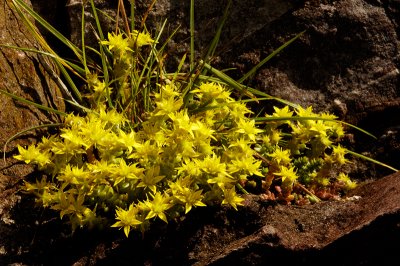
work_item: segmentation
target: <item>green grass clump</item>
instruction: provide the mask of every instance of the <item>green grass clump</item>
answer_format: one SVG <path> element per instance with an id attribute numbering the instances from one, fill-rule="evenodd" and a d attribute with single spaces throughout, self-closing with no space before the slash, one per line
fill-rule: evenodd
<path id="1" fill-rule="evenodd" d="M 327 192 L 338 197 L 357 184 L 339 169 L 348 162 L 347 151 L 340 143 L 344 133 L 343 123 L 328 113 L 314 113 L 311 107 L 305 108 L 240 85 L 255 69 L 238 82 L 210 66 L 208 61 L 196 65 L 190 55 L 190 73 L 180 73 L 186 60 L 184 56 L 176 72 L 168 73 L 164 68 L 164 44 L 159 43 L 161 31 L 153 36 L 144 29 L 136 30 L 125 24 L 125 32 L 118 28 L 105 39 L 98 25 L 99 48 L 75 47 L 47 24 L 38 20 L 38 15 L 20 0 L 13 0 L 16 9 L 27 11 L 74 51 L 80 64 L 73 63 L 59 57 L 45 44 L 46 51 L 35 51 L 51 57 L 60 68 L 65 80 L 72 84 L 70 102 L 78 111 L 62 114 L 62 123 L 57 134 L 43 137 L 39 143 L 24 147 L 18 146 L 19 154 L 13 157 L 26 163 L 36 165 L 43 175 L 35 182 L 25 181 L 25 190 L 36 195 L 38 204 L 59 212 L 60 218 L 69 220 L 73 228 L 103 224 L 123 229 L 126 236 L 134 229 L 144 232 L 154 220 L 170 221 L 187 214 L 194 208 L 215 205 L 227 205 L 236 209 L 244 203 L 243 195 L 249 193 L 261 194 L 265 200 L 277 200 L 286 204 L 303 204 L 320 201 L 319 195 Z M 273 113 L 255 116 L 245 103 L 264 100 L 277 100 Z M 68 74 L 73 73 L 84 81 L 85 87 L 79 91 Z M 84 53 L 88 48 L 99 57 L 91 59 Z M 26 20 L 36 38 L 41 38 L 35 27 Z M 97 12 L 91 0 L 92 13 L 97 17 Z M 9 95 L 17 99 L 28 102 L 16 96 Z"/>

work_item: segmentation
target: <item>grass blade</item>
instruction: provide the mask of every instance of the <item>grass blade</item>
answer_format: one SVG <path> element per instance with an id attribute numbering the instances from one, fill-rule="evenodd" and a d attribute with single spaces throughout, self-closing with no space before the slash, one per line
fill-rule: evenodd
<path id="1" fill-rule="evenodd" d="M 233 79 L 224 73 L 214 68 L 210 65 L 206 63 L 202 60 L 200 60 L 200 64 L 203 64 L 205 69 L 206 69 L 216 76 L 224 82 L 233 88 L 237 90 L 247 96 L 254 99 L 255 97 L 253 94 L 244 88 L 244 86 L 237 82 Z"/>
<path id="2" fill-rule="evenodd" d="M 249 71 L 238 80 L 239 83 L 241 83 L 245 80 L 249 78 L 250 76 L 254 75 L 255 72 L 267 62 L 292 43 L 300 37 L 306 31 L 303 31 L 287 42 L 285 43 L 277 49 L 275 50 Z"/>
<path id="3" fill-rule="evenodd" d="M 194 0 L 191 0 L 190 7 L 190 72 L 192 73 L 194 69 L 194 64 L 195 66 L 194 60 L 195 50 L 194 46 L 195 28 L 194 7 Z"/>
<path id="4" fill-rule="evenodd" d="M 219 42 L 222 31 L 223 26 L 224 26 L 226 21 L 228 17 L 228 14 L 232 4 L 232 0 L 229 0 L 227 6 L 226 6 L 221 20 L 219 24 L 215 35 L 214 36 L 209 48 L 205 56 L 204 57 L 204 61 L 208 63 L 209 63 L 209 58 L 213 56 L 215 52 L 217 46 Z"/>
<path id="5" fill-rule="evenodd" d="M 349 123 L 342 121 L 333 119 L 318 117 L 308 117 L 296 116 L 293 116 L 289 117 L 258 117 L 254 118 L 255 121 L 259 123 L 267 122 L 282 121 L 298 121 L 315 120 L 319 120 L 340 123 L 355 129 L 375 139 L 377 139 L 375 136 L 367 131 Z"/>
<path id="6" fill-rule="evenodd" d="M 354 156 L 362 159 L 365 160 L 369 161 L 375 164 L 377 164 L 384 167 L 394 171 L 395 172 L 399 171 L 399 170 L 393 167 L 381 162 L 367 156 L 365 156 L 356 152 L 355 152 L 348 150 L 347 149 L 347 153 L 348 153 Z"/>
<path id="7" fill-rule="evenodd" d="M 0 89 L 0 93 L 1 93 L 10 97 L 14 99 L 29 105 L 32 105 L 40 109 L 57 114 L 63 116 L 67 115 L 67 114 L 61 111 L 45 106 L 28 100 L 11 93 L 8 92 L 4 90 Z"/>
<path id="8" fill-rule="evenodd" d="M 82 63 L 85 70 L 85 77 L 89 74 L 89 70 L 87 66 L 86 54 L 85 47 L 85 6 L 86 5 L 82 4 L 81 23 L 81 33 L 82 51 Z"/>
<path id="9" fill-rule="evenodd" d="M 3 157 L 4 163 L 6 160 L 6 151 L 8 143 L 9 143 L 18 137 L 26 133 L 27 132 L 32 131 L 38 129 L 52 127 L 59 127 L 65 125 L 62 123 L 56 123 L 52 124 L 45 124 L 32 127 L 20 131 L 9 138 L 6 141 L 3 147 Z"/>
<path id="10" fill-rule="evenodd" d="M 76 56 L 81 60 L 81 54 L 82 54 L 81 50 L 77 47 L 63 35 L 57 30 L 32 9 L 22 0 L 12 0 L 13 3 L 17 10 L 24 19 L 27 20 L 26 16 L 22 14 L 21 9 L 21 8 L 24 10 L 31 16 L 48 31 L 73 51 Z M 34 25 L 30 25 L 31 28 Z M 47 44 L 46 42 L 46 46 L 48 46 Z"/>
<path id="11" fill-rule="evenodd" d="M 100 57 L 102 62 L 102 66 L 104 82 L 108 85 L 110 80 L 109 75 L 108 66 L 110 65 L 107 61 L 107 54 L 106 54 L 104 46 L 101 44 L 99 44 L 100 53 Z M 95 19 L 97 29 L 100 41 L 104 41 L 105 40 L 104 36 L 100 22 L 95 5 L 93 0 L 89 0 L 92 8 L 93 15 Z M 110 92 L 107 86 L 108 99 L 108 103 L 110 107 L 114 108 L 114 105 L 110 97 Z"/>
<path id="12" fill-rule="evenodd" d="M 135 29 L 135 15 L 134 17 L 135 13 L 135 0 L 131 0 L 130 3 L 131 1 L 130 8 L 130 14 L 131 28 L 132 33 Z"/>

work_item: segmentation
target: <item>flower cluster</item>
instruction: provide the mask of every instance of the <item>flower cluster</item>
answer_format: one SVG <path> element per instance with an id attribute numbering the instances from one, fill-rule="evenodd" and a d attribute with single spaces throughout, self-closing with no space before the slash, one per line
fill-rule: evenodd
<path id="1" fill-rule="evenodd" d="M 331 185 L 329 172 L 333 164 L 345 164 L 345 148 L 333 145 L 343 134 L 342 128 L 338 122 L 318 120 L 288 120 L 284 122 L 268 122 L 265 126 L 257 127 L 254 120 L 247 116 L 252 113 L 246 106 L 230 97 L 229 91 L 221 84 L 205 82 L 192 91 L 192 108 L 182 108 L 183 100 L 175 84 L 163 85 L 159 92 L 154 94 L 154 110 L 148 114 L 148 119 L 134 129 L 123 114 L 113 110 L 107 110 L 102 106 L 83 117 L 71 114 L 64 119 L 65 126 L 59 135 L 45 138 L 37 145 L 26 148 L 18 147 L 20 154 L 14 157 L 27 163 L 36 164 L 52 177 L 33 184 L 27 183 L 26 188 L 37 195 L 40 203 L 60 212 L 61 218 L 67 215 L 74 227 L 93 224 L 97 221 L 109 219 L 109 211 L 115 211 L 117 221 L 113 226 L 122 227 L 127 236 L 132 228 L 145 230 L 152 219 L 158 218 L 166 222 L 174 216 L 188 213 L 192 208 L 218 203 L 229 205 L 236 209 L 243 201 L 236 188 L 253 180 L 261 181 L 264 193 L 270 192 L 271 184 L 279 185 L 282 199 L 289 201 L 294 199 L 293 188 L 298 181 L 312 189 Z M 271 117 L 288 117 L 293 115 L 287 107 L 275 110 Z M 350 188 L 354 184 L 341 174 L 337 181 Z M 315 117 L 311 110 L 299 108 L 296 112 L 304 116 Z M 290 134 L 284 132 L 289 126 Z"/>
<path id="2" fill-rule="evenodd" d="M 317 114 L 312 111 L 312 107 L 305 108 L 297 107 L 293 112 L 286 106 L 282 108 L 274 107 L 275 112 L 271 115 L 266 115 L 264 121 L 268 121 L 265 128 L 265 132 L 262 137 L 262 141 L 256 144 L 255 149 L 268 163 L 266 178 L 263 183 L 264 188 L 276 193 L 267 193 L 269 198 L 282 200 L 289 202 L 294 200 L 298 203 L 312 201 L 316 199 L 315 195 L 329 189 L 335 195 L 338 190 L 347 190 L 355 187 L 355 183 L 344 173 L 339 174 L 340 178 L 337 178 L 338 170 L 348 161 L 345 157 L 348 151 L 339 144 L 344 135 L 344 130 L 342 124 L 335 120 L 336 116 L 325 113 Z M 296 186 L 296 184 L 305 185 L 307 194 L 303 197 L 304 191 L 303 186 Z"/>
<path id="3" fill-rule="evenodd" d="M 120 34 L 110 33 L 108 35 L 108 39 L 100 42 L 112 55 L 107 64 L 112 67 L 111 75 L 112 81 L 107 83 L 104 80 L 100 81 L 96 75 L 89 74 L 88 83 L 90 91 L 88 96 L 91 100 L 91 105 L 95 106 L 100 103 L 103 103 L 111 98 L 123 104 L 127 103 L 135 93 L 133 91 L 135 87 L 139 87 L 141 77 L 145 73 L 140 71 L 152 71 L 151 69 L 143 68 L 144 60 L 142 47 L 151 46 L 156 43 L 147 32 L 140 32 L 135 30 L 129 34 L 119 33 Z M 114 91 L 112 89 L 112 87 L 118 88 Z M 114 86 L 110 85 L 114 82 Z"/>
<path id="4" fill-rule="evenodd" d="M 149 228 L 150 223 L 156 219 L 166 222 L 188 213 L 195 208 L 218 204 L 227 205 L 235 209 L 243 204 L 243 193 L 249 191 L 263 195 L 265 199 L 278 200 L 288 203 L 302 203 L 315 200 L 321 191 L 344 191 L 356 185 L 343 173 L 334 176 L 331 171 L 346 163 L 346 149 L 338 144 L 344 134 L 342 126 L 331 114 L 314 114 L 311 108 L 274 107 L 274 112 L 264 117 L 254 118 L 244 101 L 235 100 L 228 86 L 221 82 L 201 81 L 186 93 L 182 92 L 186 85 L 174 79 L 157 77 L 160 82 L 149 98 L 149 108 L 136 120 L 128 115 L 134 98 L 140 92 L 134 88 L 146 89 L 149 84 L 138 78 L 140 61 L 134 55 L 142 46 L 155 44 L 149 35 L 135 31 L 128 36 L 110 34 L 108 40 L 102 42 L 112 54 L 113 62 L 112 83 L 94 74 L 87 74 L 89 96 L 92 105 L 85 115 L 69 114 L 64 119 L 64 126 L 57 135 L 42 138 L 40 143 L 25 148 L 18 146 L 19 154 L 14 158 L 35 165 L 47 175 L 33 183 L 26 182 L 25 189 L 35 194 L 40 204 L 59 212 L 61 218 L 67 217 L 73 228 L 106 223 L 114 227 L 122 228 L 127 237 L 132 229 L 143 231 Z M 118 99 L 114 105 L 108 103 L 113 99 Z"/>

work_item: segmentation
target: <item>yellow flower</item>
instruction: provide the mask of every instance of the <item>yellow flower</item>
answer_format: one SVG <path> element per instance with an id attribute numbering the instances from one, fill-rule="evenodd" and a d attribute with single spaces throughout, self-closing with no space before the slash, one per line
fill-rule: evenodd
<path id="1" fill-rule="evenodd" d="M 312 106 L 310 106 L 305 109 L 301 106 L 296 109 L 296 111 L 297 115 L 301 117 L 314 117 L 315 115 L 312 110 Z"/>
<path id="2" fill-rule="evenodd" d="M 118 133 L 117 142 L 121 144 L 123 149 L 126 149 L 130 154 L 132 151 L 134 146 L 137 144 L 136 139 L 136 135 L 134 131 L 133 130 L 128 133 L 128 134 L 121 130 Z"/>
<path id="3" fill-rule="evenodd" d="M 126 160 L 121 159 L 119 165 L 114 165 L 117 167 L 116 168 L 113 173 L 109 174 L 114 178 L 114 186 L 115 186 L 126 179 L 139 179 L 139 176 L 143 173 L 144 169 L 142 168 L 137 167 L 137 163 L 135 164 L 127 165 L 125 161 Z"/>
<path id="4" fill-rule="evenodd" d="M 325 177 L 319 177 L 318 179 L 317 177 L 317 181 L 321 186 L 325 187 L 329 185 L 330 183 L 330 179 Z"/>
<path id="5" fill-rule="evenodd" d="M 119 220 L 110 227 L 122 227 L 127 238 L 132 227 L 135 227 L 141 224 L 142 222 L 137 219 L 138 210 L 132 203 L 127 210 L 125 210 L 119 207 L 117 207 L 116 214 L 116 220 Z"/>
<path id="6" fill-rule="evenodd" d="M 90 172 L 76 166 L 72 166 L 68 163 L 65 168 L 61 171 L 59 176 L 56 178 L 61 181 L 72 184 L 81 184 L 87 179 L 91 176 Z"/>
<path id="7" fill-rule="evenodd" d="M 182 193 L 185 188 L 189 188 L 193 182 L 195 180 L 188 176 L 184 176 L 186 177 L 176 179 L 174 182 L 168 182 L 172 195 L 174 195 Z"/>
<path id="8" fill-rule="evenodd" d="M 210 141 L 196 140 L 195 139 L 195 144 L 198 151 L 198 153 L 199 153 L 205 156 L 208 156 L 212 154 L 215 147 L 210 144 Z"/>
<path id="9" fill-rule="evenodd" d="M 89 147 L 92 145 L 96 146 L 97 144 L 101 143 L 107 134 L 108 133 L 104 128 L 104 123 L 98 119 L 92 118 L 91 117 L 90 121 L 81 127 L 81 134 L 84 139 L 85 137 L 85 144 Z"/>
<path id="10" fill-rule="evenodd" d="M 162 194 L 158 192 L 155 194 L 151 196 L 153 197 L 152 201 L 147 200 L 143 202 L 144 205 L 149 211 L 146 217 L 146 219 L 150 219 L 154 217 L 158 217 L 159 218 L 165 222 L 168 223 L 165 211 L 172 207 L 172 204 L 170 203 L 170 199 L 168 195 L 162 195 Z"/>
<path id="11" fill-rule="evenodd" d="M 57 135 L 52 135 L 49 137 L 45 137 L 43 136 L 40 143 L 37 144 L 37 148 L 43 151 L 51 151 L 52 148 L 54 144 L 60 141 L 60 140 Z"/>
<path id="12" fill-rule="evenodd" d="M 40 191 L 45 190 L 43 191 L 48 191 L 52 185 L 50 182 L 48 182 L 46 177 L 44 175 L 41 180 L 36 180 L 35 184 L 30 183 L 24 180 L 23 179 L 25 190 L 29 192 L 33 192 Z"/>
<path id="13" fill-rule="evenodd" d="M 196 129 L 196 126 L 191 122 L 188 114 L 187 111 L 183 110 L 179 112 L 169 113 L 169 117 L 173 122 L 173 127 L 176 132 L 180 135 L 184 132 L 185 132 L 189 133 L 193 138 L 194 136 L 193 129 Z"/>
<path id="14" fill-rule="evenodd" d="M 164 115 L 168 115 L 179 110 L 183 104 L 183 99 L 181 98 L 177 99 L 177 100 L 172 97 L 168 98 L 162 98 L 161 100 L 157 101 L 156 102 L 156 106 L 157 106 L 153 113 L 153 115 L 158 116 Z"/>
<path id="15" fill-rule="evenodd" d="M 245 115 L 254 113 L 249 109 L 247 108 L 246 103 L 242 102 L 235 102 L 237 101 L 233 102 L 228 105 L 230 109 L 230 114 L 235 120 L 235 121 L 240 119 L 241 118 L 245 117 Z"/>
<path id="16" fill-rule="evenodd" d="M 112 109 L 108 111 L 105 110 L 105 106 L 100 106 L 99 109 L 99 119 L 105 123 L 114 127 L 115 126 L 124 125 L 128 120 L 123 113 L 120 113 L 118 112 L 114 109 Z"/>
<path id="17" fill-rule="evenodd" d="M 14 158 L 23 161 L 28 164 L 31 163 L 36 164 L 42 167 L 50 163 L 51 161 L 51 157 L 50 153 L 46 152 L 44 152 L 39 149 L 34 145 L 29 145 L 27 149 L 25 149 L 19 145 L 17 146 L 19 153 L 19 155 L 15 155 Z"/>
<path id="18" fill-rule="evenodd" d="M 146 170 L 146 172 L 139 177 L 140 181 L 140 183 L 136 186 L 139 187 L 147 187 L 154 193 L 156 193 L 156 184 L 162 180 L 165 176 L 159 175 L 160 173 L 160 166 L 158 165 Z"/>
<path id="19" fill-rule="evenodd" d="M 271 145 L 278 145 L 279 142 L 282 138 L 281 131 L 277 130 L 273 130 L 270 135 L 270 136 L 269 140 Z"/>
<path id="20" fill-rule="evenodd" d="M 196 155 L 196 153 L 194 149 L 194 142 L 191 140 L 187 138 L 183 138 L 179 140 L 179 152 L 177 152 L 181 154 L 176 154 L 176 157 L 179 158 L 195 157 Z M 174 146 L 174 144 L 171 145 Z"/>
<path id="21" fill-rule="evenodd" d="M 181 202 L 185 204 L 185 214 L 186 214 L 191 210 L 193 206 L 201 206 L 199 207 L 206 206 L 201 200 L 203 199 L 202 190 L 192 191 L 194 190 L 189 189 L 187 185 L 183 184 L 183 186 L 179 180 L 175 183 L 171 183 L 170 185 L 171 189 L 173 192 L 173 196 L 179 200 Z"/>
<path id="22" fill-rule="evenodd" d="M 212 184 L 216 184 L 220 187 L 222 187 L 227 184 L 232 184 L 236 182 L 236 180 L 230 177 L 232 176 L 229 175 L 220 173 L 215 175 L 210 175 L 210 177 L 212 177 L 207 179 L 207 183 Z"/>
<path id="23" fill-rule="evenodd" d="M 104 81 L 101 82 L 99 81 L 94 84 L 93 85 L 93 89 L 96 94 L 102 94 L 105 90 L 107 86 L 106 85 Z"/>
<path id="24" fill-rule="evenodd" d="M 332 146 L 333 150 L 332 154 L 333 160 L 341 165 L 345 164 L 348 160 L 345 157 L 345 156 L 347 153 L 347 149 L 343 147 L 339 144 L 336 146 Z"/>
<path id="25" fill-rule="evenodd" d="M 96 102 L 100 102 L 105 101 L 112 91 L 112 88 L 108 86 L 107 85 L 104 81 L 100 81 L 99 80 L 95 81 L 90 81 L 90 88 L 93 89 L 93 92 L 87 97 L 92 99 Z"/>
<path id="26" fill-rule="evenodd" d="M 278 176 L 281 176 L 282 180 L 282 182 L 289 181 L 289 183 L 293 184 L 298 178 L 298 177 L 294 169 L 294 167 L 288 168 L 285 166 L 281 166 L 280 171 L 280 172 L 273 173 Z"/>
<path id="27" fill-rule="evenodd" d="M 348 175 L 344 174 L 345 173 L 340 173 L 337 179 L 339 181 L 343 183 L 345 187 L 346 190 L 350 190 L 355 188 L 357 185 L 357 183 L 351 180 Z"/>
<path id="28" fill-rule="evenodd" d="M 142 124 L 142 129 L 137 133 L 141 133 L 140 135 L 140 139 L 145 140 L 150 140 L 154 141 L 156 145 L 160 147 L 164 145 L 168 139 L 165 132 L 164 128 L 160 127 L 159 123 L 145 122 L 143 123 Z"/>
<path id="29" fill-rule="evenodd" d="M 182 175 L 183 174 L 191 177 L 195 177 L 200 176 L 202 172 L 201 171 L 199 164 L 197 160 L 194 161 L 189 159 L 184 159 L 182 164 L 181 165 L 181 166 L 175 168 L 175 170 L 177 170 L 178 175 Z"/>
<path id="30" fill-rule="evenodd" d="M 254 142 L 242 137 L 241 138 L 237 138 L 232 141 L 231 142 L 229 148 L 235 148 L 233 152 L 237 152 L 247 156 L 252 156 L 254 153 L 253 149 L 251 148 L 251 144 Z"/>
<path id="31" fill-rule="evenodd" d="M 262 136 L 262 140 L 263 144 L 267 145 L 268 146 L 272 145 L 271 144 L 271 137 L 267 134 L 266 134 Z"/>
<path id="32" fill-rule="evenodd" d="M 229 171 L 230 173 L 241 172 L 245 173 L 249 175 L 254 175 L 263 176 L 263 175 L 259 170 L 260 167 L 262 162 L 261 160 L 255 160 L 254 157 L 250 157 L 250 156 L 245 157 L 241 156 L 241 157 L 236 158 L 230 162 L 229 167 Z"/>
<path id="33" fill-rule="evenodd" d="M 82 135 L 76 130 L 68 129 L 63 129 L 60 131 L 64 132 L 59 136 L 61 137 L 66 140 L 67 140 L 77 146 L 82 146 L 86 149 L 90 147 L 91 145 L 88 140 L 84 139 Z"/>
<path id="34" fill-rule="evenodd" d="M 157 144 L 151 142 L 151 141 L 148 140 L 143 143 L 138 143 L 134 144 L 134 146 L 135 150 L 128 156 L 128 158 L 137 159 L 141 162 L 146 163 L 149 161 L 154 161 L 158 159 L 159 159 L 159 155 L 163 152 L 163 148 L 162 150 L 161 147 L 158 147 Z"/>
<path id="35" fill-rule="evenodd" d="M 330 147 L 332 145 L 332 141 L 330 140 L 328 136 L 320 136 L 319 140 L 322 145 L 323 148 L 328 147 Z"/>
<path id="36" fill-rule="evenodd" d="M 108 41 L 101 41 L 101 45 L 102 44 L 108 45 L 109 49 L 109 50 L 113 51 L 117 53 L 123 54 L 127 51 L 132 51 L 131 47 L 130 49 L 129 46 L 129 41 L 126 37 L 125 39 L 122 34 L 108 33 Z"/>
<path id="37" fill-rule="evenodd" d="M 72 142 L 68 140 L 63 141 L 65 142 L 56 142 L 52 145 L 51 150 L 53 153 L 58 155 L 65 154 L 71 155 L 72 154 L 82 154 L 86 152 L 86 149 L 82 148 L 83 147 L 79 144 Z"/>
<path id="38" fill-rule="evenodd" d="M 285 118 L 288 117 L 292 117 L 293 113 L 294 112 L 289 110 L 289 106 L 286 106 L 280 109 L 279 108 L 274 106 L 273 108 L 275 112 L 272 115 L 272 117 L 281 117 Z"/>
<path id="39" fill-rule="evenodd" d="M 86 165 L 93 176 L 93 178 L 97 183 L 101 183 L 105 181 L 105 178 L 109 177 L 111 174 L 115 172 L 118 167 L 118 166 L 112 163 L 111 163 L 107 160 L 102 160 L 98 161 L 96 160 L 94 164 L 88 163 Z"/>
<path id="40" fill-rule="evenodd" d="M 216 132 L 205 124 L 200 121 L 197 121 L 193 123 L 191 128 L 194 132 L 194 135 L 196 139 L 207 139 L 212 138 L 210 139 L 216 140 L 216 138 L 212 135 Z"/>
<path id="41" fill-rule="evenodd" d="M 286 149 L 284 151 L 281 147 L 277 146 L 273 153 L 267 155 L 269 156 L 275 161 L 279 164 L 284 165 L 286 165 L 290 163 L 291 159 L 290 155 L 290 150 Z"/>
<path id="42" fill-rule="evenodd" d="M 75 115 L 71 113 L 72 114 L 69 114 L 65 117 L 64 124 L 71 127 L 71 128 L 76 130 L 80 128 L 82 126 L 86 124 L 85 119 L 85 118 Z"/>
<path id="43" fill-rule="evenodd" d="M 136 30 L 134 30 L 131 34 L 131 44 L 139 48 L 146 45 L 150 45 L 154 43 L 154 41 L 151 37 L 149 33 L 139 32 Z"/>
<path id="44" fill-rule="evenodd" d="M 256 135 L 264 131 L 255 127 L 255 121 L 251 119 L 247 120 L 248 119 L 239 119 L 239 121 L 237 123 L 237 128 L 239 128 L 235 131 L 238 133 L 241 133 L 248 137 L 249 139 L 253 141 L 256 139 Z"/>
<path id="45" fill-rule="evenodd" d="M 117 134 L 113 132 L 108 130 L 104 130 L 103 137 L 96 143 L 93 144 L 98 148 L 100 155 L 99 154 L 100 157 L 109 158 L 113 157 L 113 155 L 122 153 L 122 151 L 119 151 L 118 139 L 118 135 Z M 116 153 L 113 152 L 117 151 L 116 152 Z"/>
<path id="46" fill-rule="evenodd" d="M 312 124 L 310 121 L 311 127 L 310 126 L 309 130 L 312 131 L 315 135 L 323 137 L 327 135 L 327 131 L 331 128 L 325 124 L 324 121 L 318 120 L 320 121 L 312 121 Z"/>
<path id="47" fill-rule="evenodd" d="M 204 101 L 212 100 L 214 101 L 218 100 L 218 99 L 223 101 L 223 102 L 231 100 L 230 95 L 230 94 L 221 84 L 213 82 L 204 82 L 197 88 L 190 92 L 195 93 L 198 98 Z"/>
<path id="48" fill-rule="evenodd" d="M 204 172 L 212 175 L 216 175 L 221 174 L 225 176 L 226 176 L 230 175 L 227 172 L 226 165 L 225 163 L 221 163 L 220 160 L 221 158 L 214 153 L 213 152 L 212 156 L 208 156 L 206 157 L 202 160 L 196 160 L 197 163 L 199 168 Z"/>
<path id="49" fill-rule="evenodd" d="M 245 200 L 236 194 L 235 187 L 229 188 L 231 189 L 222 188 L 224 194 L 224 198 L 222 202 L 223 206 L 224 204 L 228 204 L 231 205 L 236 211 L 238 205 L 244 205 L 241 203 Z"/>
<path id="50" fill-rule="evenodd" d="M 199 116 L 201 115 L 194 116 L 195 119 L 201 121 L 205 124 L 210 127 L 212 127 L 215 125 L 216 121 L 215 117 L 216 117 L 217 110 L 215 109 L 210 109 L 212 110 L 207 110 L 201 113 L 203 115 Z"/>
<path id="51" fill-rule="evenodd" d="M 207 206 L 201 201 L 203 197 L 202 194 L 202 190 L 197 190 L 199 191 L 187 191 L 184 195 L 185 196 L 177 198 L 181 200 L 185 203 L 185 214 L 186 214 L 191 210 L 193 206 L 203 207 Z"/>
<path id="52" fill-rule="evenodd" d="M 174 84 L 167 84 L 163 86 L 162 86 L 159 93 L 155 93 L 154 95 L 157 100 L 178 97 L 180 94 L 177 88 Z"/>
<path id="53" fill-rule="evenodd" d="M 332 125 L 332 129 L 335 135 L 334 137 L 338 138 L 336 139 L 342 139 L 340 138 L 344 137 L 345 133 L 343 126 L 339 123 L 334 123 L 336 124 Z"/>

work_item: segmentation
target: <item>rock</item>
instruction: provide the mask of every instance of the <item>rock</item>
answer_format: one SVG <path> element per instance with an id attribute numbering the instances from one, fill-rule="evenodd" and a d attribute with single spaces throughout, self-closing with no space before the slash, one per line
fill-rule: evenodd
<path id="1" fill-rule="evenodd" d="M 82 1 L 80 0 L 68 0 L 66 6 L 69 21 L 65 22 L 70 26 L 70 39 L 73 43 L 79 47 L 83 46 L 82 45 Z M 99 12 L 98 15 L 101 24 L 104 31 L 104 34 L 107 38 L 107 32 L 113 32 L 115 29 L 115 24 L 113 21 L 113 19 L 117 18 L 117 5 L 118 1 L 111 1 L 98 0 L 94 1 L 96 8 L 100 9 L 103 13 Z M 95 21 L 89 1 L 83 1 L 88 3 L 85 6 L 85 41 L 86 45 L 93 47 L 98 47 L 98 40 L 99 36 L 94 35 L 93 29 L 97 29 Z"/>
<path id="2" fill-rule="evenodd" d="M 226 66 L 233 62 L 237 62 L 237 57 L 232 62 L 230 58 L 225 58 L 225 52 L 254 36 L 259 30 L 269 26 L 272 22 L 276 20 L 293 8 L 295 2 L 286 0 L 259 1 L 255 0 L 246 1 L 234 0 L 229 10 L 229 14 L 224 26 L 219 45 L 216 51 L 216 57 L 213 62 L 219 62 Z M 180 2 L 168 0 L 163 0 L 156 3 L 154 11 L 150 12 L 147 22 L 155 28 L 160 28 L 160 17 L 166 18 L 169 26 L 165 33 L 166 37 L 170 35 L 177 29 L 177 31 L 169 44 L 166 52 L 169 56 L 169 68 L 173 71 L 179 63 L 184 53 L 188 53 L 190 49 L 189 45 L 190 31 L 189 19 L 190 1 Z M 205 1 L 195 1 L 195 41 L 196 57 L 200 58 L 205 55 L 214 36 L 228 1 L 219 1 L 207 0 Z M 240 56 L 239 52 L 236 56 Z"/>
<path id="3" fill-rule="evenodd" d="M 64 104 L 61 93 L 56 84 L 50 77 L 43 66 L 44 62 L 50 63 L 45 59 L 34 54 L 15 49 L 0 47 L 0 68 L 1 74 L 0 85 L 1 89 L 18 96 L 52 108 L 63 110 Z M 2 108 L 0 111 L 0 126 L 2 129 L 0 132 L 0 145 L 3 146 L 8 138 L 21 130 L 44 123 L 56 122 L 59 119 L 55 115 L 14 100 L 7 96 L 0 94 Z M 2 1 L 0 25 L 0 43 L 10 45 L 28 48 L 38 49 L 39 45 L 31 36 L 29 31 L 26 27 L 21 25 L 23 23 L 11 9 L 8 2 Z M 5 152 L 10 152 L 12 148 L 11 144 Z"/>
<path id="4" fill-rule="evenodd" d="M 16 144 L 26 145 L 36 140 L 35 131 L 28 131 L 14 141 L 7 143 L 12 136 L 24 130 L 40 125 L 58 122 L 59 118 L 55 115 L 39 109 L 31 105 L 25 104 L 0 93 L 0 143 L 2 159 L 0 161 L 0 249 L 4 251 L 4 246 L 12 235 L 5 234 L 6 227 L 15 223 L 9 211 L 22 199 L 17 193 L 20 181 L 33 171 L 32 167 L 18 163 L 12 157 L 16 152 Z M 46 59 L 35 54 L 15 49 L 0 47 L 0 89 L 37 103 L 60 110 L 64 110 L 64 104 L 61 93 L 56 84 L 50 77 L 43 65 Z M 31 36 L 29 31 L 10 6 L 10 1 L 0 0 L 0 43 L 19 47 L 38 48 L 38 44 Z M 3 161 L 3 152 L 5 157 Z"/>
<path id="5" fill-rule="evenodd" d="M 378 7 L 361 0 L 336 1 L 331 5 L 323 5 L 316 7 L 308 7 L 294 11 L 289 18 L 285 18 L 263 34 L 275 35 L 279 30 L 280 24 L 294 33 L 300 29 L 307 29 L 306 33 L 299 42 L 293 45 L 274 62 L 273 67 L 265 69 L 257 78 L 261 87 L 273 94 L 304 105 L 313 105 L 315 109 L 336 111 L 342 118 L 352 123 L 358 123 L 369 113 L 382 111 L 386 106 L 390 107 L 399 105 L 398 79 L 399 75 L 399 42 L 395 27 L 383 7 Z M 290 86 L 277 86 L 281 82 Z M 280 35 L 273 39 L 283 39 Z"/>

